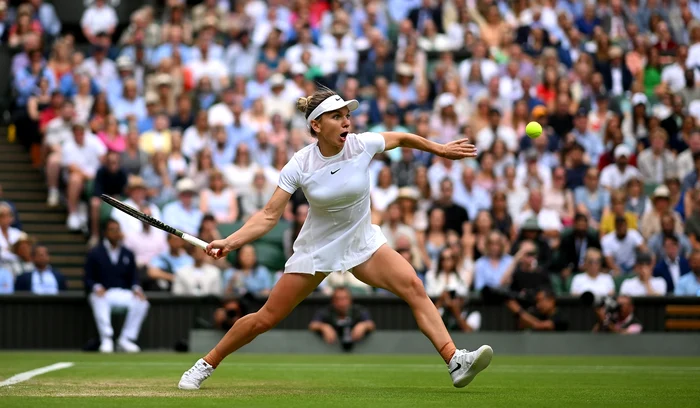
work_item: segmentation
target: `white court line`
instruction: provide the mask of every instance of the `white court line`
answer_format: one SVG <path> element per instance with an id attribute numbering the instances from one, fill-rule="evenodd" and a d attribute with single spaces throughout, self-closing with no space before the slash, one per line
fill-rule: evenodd
<path id="1" fill-rule="evenodd" d="M 0 387 L 12 385 L 28 380 L 36 376 L 50 372 L 71 367 L 75 364 L 71 362 L 62 362 L 47 366 L 25 372 L 15 375 L 4 381 L 0 382 Z"/>

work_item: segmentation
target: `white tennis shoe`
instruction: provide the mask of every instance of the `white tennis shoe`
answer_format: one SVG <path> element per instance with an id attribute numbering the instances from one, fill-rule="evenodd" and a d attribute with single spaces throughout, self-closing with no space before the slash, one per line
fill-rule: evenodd
<path id="1" fill-rule="evenodd" d="M 202 359 L 199 359 L 194 365 L 194 366 L 185 372 L 182 376 L 178 386 L 179 389 L 188 390 L 194 390 L 199 389 L 203 381 L 207 379 L 213 372 L 215 368 Z"/>
<path id="2" fill-rule="evenodd" d="M 475 377 L 480 372 L 489 366 L 494 353 L 490 346 L 485 345 L 474 351 L 470 352 L 466 350 L 457 350 L 448 364 L 448 369 L 452 378 L 454 387 L 461 388 L 467 386 Z"/>

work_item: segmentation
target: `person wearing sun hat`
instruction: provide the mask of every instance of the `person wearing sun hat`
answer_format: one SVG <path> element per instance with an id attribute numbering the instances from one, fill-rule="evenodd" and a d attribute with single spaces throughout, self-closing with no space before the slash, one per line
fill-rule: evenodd
<path id="1" fill-rule="evenodd" d="M 664 214 L 671 214 L 675 222 L 675 232 L 679 234 L 683 234 L 683 222 L 679 214 L 674 211 L 670 208 L 670 191 L 666 185 L 660 185 L 655 188 L 651 197 L 653 206 L 651 210 L 646 212 L 642 217 L 639 224 L 642 236 L 647 240 L 657 233 L 661 231 L 661 219 Z"/>

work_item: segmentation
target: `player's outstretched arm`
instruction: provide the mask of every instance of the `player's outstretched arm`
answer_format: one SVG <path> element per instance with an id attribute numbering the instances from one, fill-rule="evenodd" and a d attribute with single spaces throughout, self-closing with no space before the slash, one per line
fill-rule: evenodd
<path id="1" fill-rule="evenodd" d="M 240 229 L 224 239 L 214 241 L 209 244 L 206 249 L 207 254 L 217 259 L 224 257 L 230 252 L 239 248 L 246 244 L 256 240 L 270 231 L 278 222 L 291 196 L 292 195 L 278 187 L 264 208 L 253 215 Z"/>
<path id="2" fill-rule="evenodd" d="M 477 148 L 466 138 L 453 141 L 446 144 L 442 144 L 431 141 L 421 136 L 409 133 L 399 132 L 382 132 L 381 134 L 385 140 L 385 150 L 390 150 L 397 147 L 403 147 L 416 149 L 430 153 L 453 160 L 457 160 L 465 158 L 477 157 Z"/>

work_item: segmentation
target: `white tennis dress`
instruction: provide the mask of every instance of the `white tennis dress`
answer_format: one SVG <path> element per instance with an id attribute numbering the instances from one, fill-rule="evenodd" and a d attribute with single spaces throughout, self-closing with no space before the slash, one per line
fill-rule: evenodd
<path id="1" fill-rule="evenodd" d="M 323 157 L 315 142 L 297 152 L 281 171 L 278 186 L 292 195 L 300 187 L 309 201 L 308 216 L 293 246 L 294 252 L 285 264 L 285 273 L 345 272 L 366 261 L 382 245 L 387 242 L 379 227 L 371 224 L 369 164 L 374 155 L 383 151 L 385 147 L 384 137 L 377 133 L 350 134 L 347 137 L 342 150 L 332 157 Z"/>

